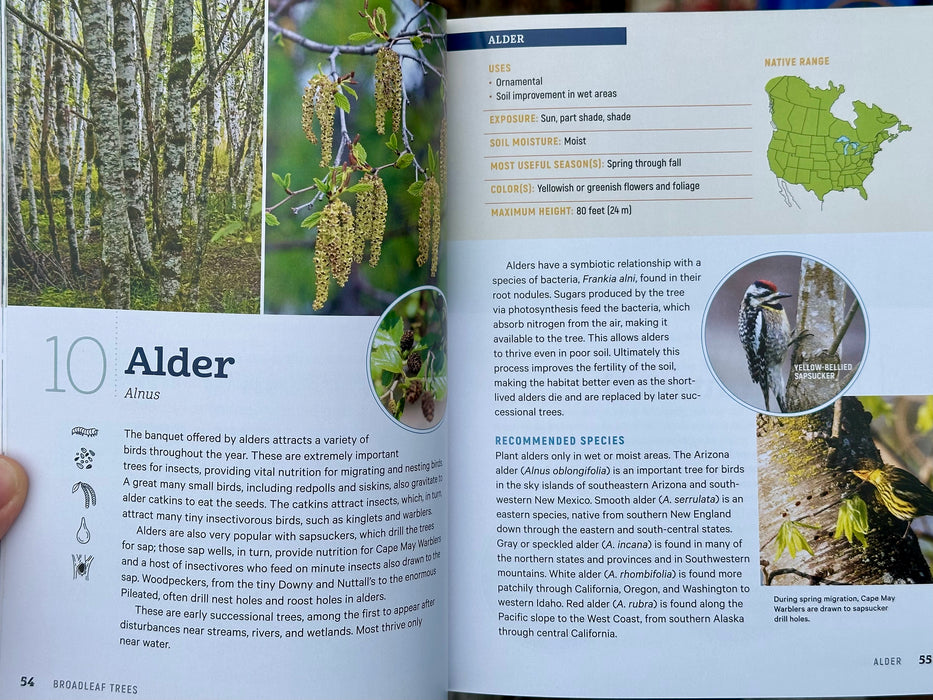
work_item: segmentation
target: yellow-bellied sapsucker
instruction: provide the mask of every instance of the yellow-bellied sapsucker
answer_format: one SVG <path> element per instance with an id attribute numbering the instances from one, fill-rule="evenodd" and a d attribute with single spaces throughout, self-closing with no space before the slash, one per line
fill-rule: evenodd
<path id="1" fill-rule="evenodd" d="M 757 280 L 747 288 L 740 309 L 738 322 L 739 338 L 744 349 L 751 378 L 761 388 L 765 404 L 765 410 L 770 410 L 769 392 L 773 393 L 781 412 L 785 412 L 785 382 L 782 367 L 786 353 L 792 342 L 790 324 L 780 300 L 792 295 L 780 292 L 775 284 L 766 280 Z"/>

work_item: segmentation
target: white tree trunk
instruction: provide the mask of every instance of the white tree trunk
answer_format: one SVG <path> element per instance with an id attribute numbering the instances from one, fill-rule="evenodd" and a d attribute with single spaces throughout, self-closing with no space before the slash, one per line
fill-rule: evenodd
<path id="1" fill-rule="evenodd" d="M 123 189 L 122 142 L 115 84 L 114 60 L 109 41 L 110 35 L 109 23 L 110 9 L 106 0 L 81 0 L 91 117 L 95 125 L 102 210 L 102 293 L 106 308 L 129 308 L 130 298 L 129 251 L 130 232 L 125 195 Z"/>
<path id="2" fill-rule="evenodd" d="M 163 217 L 164 235 L 162 249 L 160 303 L 165 308 L 178 307 L 181 284 L 182 249 L 182 211 L 186 165 L 186 148 L 191 127 L 189 100 L 189 81 L 191 73 L 191 52 L 193 45 L 193 9 L 192 0 L 175 0 L 172 15 L 172 39 L 171 62 L 167 82 L 165 165 L 163 203 Z"/>
<path id="3" fill-rule="evenodd" d="M 124 188 L 127 200 L 127 213 L 138 263 L 148 276 L 154 273 L 153 254 L 146 223 L 146 209 L 141 176 L 139 143 L 140 137 L 140 105 L 138 97 L 138 86 L 136 57 L 137 51 L 137 29 L 131 0 L 114 0 L 114 46 L 116 66 L 116 81 L 122 140 L 122 153 Z"/>

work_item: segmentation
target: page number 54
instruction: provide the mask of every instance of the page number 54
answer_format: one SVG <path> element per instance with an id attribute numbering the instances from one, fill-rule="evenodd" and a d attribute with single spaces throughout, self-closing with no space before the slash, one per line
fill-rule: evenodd
<path id="1" fill-rule="evenodd" d="M 21 676 L 20 683 L 20 687 L 34 687 L 35 685 L 34 677 Z"/>

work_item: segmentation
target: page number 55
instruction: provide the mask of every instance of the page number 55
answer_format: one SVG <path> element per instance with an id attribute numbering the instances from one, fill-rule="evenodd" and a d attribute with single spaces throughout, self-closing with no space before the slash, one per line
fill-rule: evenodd
<path id="1" fill-rule="evenodd" d="M 919 657 L 919 665 L 928 665 L 933 664 L 933 654 L 921 654 Z"/>

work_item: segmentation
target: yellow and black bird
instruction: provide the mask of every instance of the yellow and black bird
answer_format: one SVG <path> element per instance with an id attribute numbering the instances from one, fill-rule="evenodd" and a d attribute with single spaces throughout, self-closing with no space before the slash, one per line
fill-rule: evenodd
<path id="1" fill-rule="evenodd" d="M 933 514 L 933 491 L 909 471 L 887 464 L 876 468 L 873 463 L 868 463 L 867 468 L 856 469 L 851 471 L 858 477 L 874 486 L 877 498 L 894 517 L 908 522 L 908 529 L 913 518 Z"/>

